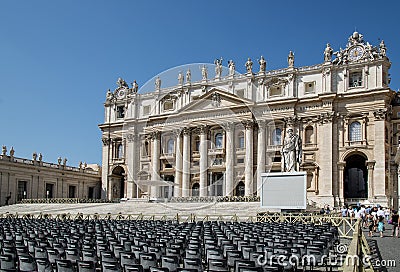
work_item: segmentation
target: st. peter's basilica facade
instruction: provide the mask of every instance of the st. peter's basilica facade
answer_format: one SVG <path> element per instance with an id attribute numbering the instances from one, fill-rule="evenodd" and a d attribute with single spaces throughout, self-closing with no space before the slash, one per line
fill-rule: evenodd
<path id="1" fill-rule="evenodd" d="M 384 206 L 398 206 L 398 189 L 397 167 L 394 160 L 398 145 L 399 117 L 398 96 L 389 86 L 390 81 L 389 72 L 391 64 L 387 56 L 384 42 L 374 46 L 365 41 L 360 33 L 355 32 L 349 37 L 345 48 L 335 52 L 328 43 L 321 57 L 322 63 L 305 67 L 295 67 L 293 52 L 288 53 L 288 67 L 277 70 L 267 70 L 267 62 L 262 56 L 257 60 L 248 59 L 244 64 L 247 72 L 242 74 L 235 73 L 235 63 L 229 60 L 227 69 L 222 69 L 222 58 L 215 60 L 213 67 L 204 65 L 196 69 L 179 72 L 175 86 L 163 88 L 163 73 L 156 78 L 151 92 L 142 92 L 135 81 L 130 88 L 122 78 L 118 80 L 116 89 L 107 93 L 104 124 L 98 125 L 102 131 L 102 198 L 170 198 L 228 196 L 255 196 L 259 193 L 261 173 L 282 171 L 282 142 L 289 128 L 302 139 L 301 162 L 297 170 L 307 172 L 307 197 L 309 202 L 339 206 L 345 203 L 365 202 L 378 203 Z M 193 81 L 192 74 L 198 73 L 201 78 Z"/>

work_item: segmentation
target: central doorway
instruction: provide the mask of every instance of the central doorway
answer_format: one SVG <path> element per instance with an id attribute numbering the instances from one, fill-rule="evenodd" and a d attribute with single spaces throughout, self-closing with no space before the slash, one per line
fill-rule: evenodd
<path id="1" fill-rule="evenodd" d="M 368 173 L 366 164 L 367 158 L 360 154 L 354 154 L 349 156 L 345 159 L 346 163 L 345 171 L 344 176 L 344 198 L 363 199 L 368 199 Z"/>

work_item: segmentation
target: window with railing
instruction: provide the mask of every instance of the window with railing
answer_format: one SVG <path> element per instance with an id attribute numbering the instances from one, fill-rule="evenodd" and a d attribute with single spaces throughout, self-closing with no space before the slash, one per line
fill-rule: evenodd
<path id="1" fill-rule="evenodd" d="M 350 88 L 355 87 L 361 87 L 362 85 L 362 72 L 360 71 L 356 71 L 358 72 L 351 72 L 349 76 L 349 86 Z"/>

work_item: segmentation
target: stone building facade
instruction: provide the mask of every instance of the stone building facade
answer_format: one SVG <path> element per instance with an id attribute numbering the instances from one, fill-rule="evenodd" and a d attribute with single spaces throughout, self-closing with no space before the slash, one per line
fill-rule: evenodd
<path id="1" fill-rule="evenodd" d="M 45 199 L 64 198 L 99 199 L 101 196 L 101 168 L 94 165 L 87 165 L 83 164 L 78 167 L 73 167 L 66 165 L 67 160 L 59 158 L 57 163 L 50 163 L 42 161 L 42 155 L 34 153 L 31 159 L 20 158 L 14 157 L 14 149 L 7 151 L 7 147 L 3 145 L 0 157 L 0 206 L 17 203 L 26 199 Z"/>
<path id="2" fill-rule="evenodd" d="M 103 148 L 102 157 L 102 198 L 132 198 L 146 196 L 157 198 L 179 197 L 238 196 L 251 196 L 259 194 L 261 172 L 281 171 L 281 148 L 286 132 L 290 127 L 302 140 L 302 160 L 299 170 L 307 172 L 307 200 L 322 205 L 340 206 L 346 203 L 365 202 L 378 203 L 385 206 L 398 205 L 397 188 L 397 169 L 394 159 L 397 142 L 398 124 L 397 94 L 389 86 L 390 81 L 389 72 L 391 64 L 386 54 L 386 47 L 383 41 L 378 46 L 373 46 L 364 40 L 361 34 L 354 31 L 343 48 L 335 53 L 328 43 L 321 57 L 322 63 L 305 67 L 294 67 L 295 55 L 290 51 L 286 68 L 268 71 L 266 61 L 262 56 L 255 65 L 249 58 L 245 64 L 246 74 L 237 74 L 233 60 L 229 62 L 225 74 L 222 68 L 222 58 L 214 62 L 215 75 L 209 76 L 207 66 L 201 67 L 201 80 L 192 80 L 192 71 L 188 70 L 185 76 L 180 72 L 176 86 L 162 88 L 163 74 L 156 78 L 153 92 L 139 92 L 136 80 L 130 88 L 124 80 L 119 79 L 115 91 L 108 91 L 105 105 L 105 121 L 101 125 Z"/>

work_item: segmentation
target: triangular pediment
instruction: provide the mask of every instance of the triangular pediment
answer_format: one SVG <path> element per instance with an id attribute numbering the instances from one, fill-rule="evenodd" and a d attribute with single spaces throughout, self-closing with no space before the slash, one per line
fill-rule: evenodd
<path id="1" fill-rule="evenodd" d="M 253 101 L 248 100 L 215 88 L 202 95 L 198 97 L 193 101 L 187 105 L 180 109 L 180 112 L 184 112 L 186 113 L 190 112 L 194 112 L 214 110 L 220 110 L 237 108 L 244 107 L 249 107 L 253 105 Z"/>

